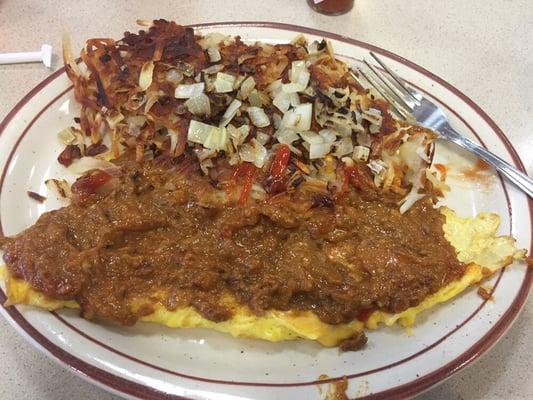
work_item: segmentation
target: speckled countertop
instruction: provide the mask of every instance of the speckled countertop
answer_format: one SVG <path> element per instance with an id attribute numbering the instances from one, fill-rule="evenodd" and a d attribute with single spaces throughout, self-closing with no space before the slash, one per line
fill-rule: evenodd
<path id="1" fill-rule="evenodd" d="M 163 0 L 153 1 L 1 0 L 0 5 L 0 52 L 37 50 L 44 42 L 54 46 L 54 69 L 60 66 L 58 57 L 62 31 L 70 32 L 74 47 L 80 47 L 86 37 L 119 37 L 126 29 L 134 29 L 135 19 L 167 18 L 184 24 L 189 23 L 242 20 L 266 20 L 304 25 L 356 38 L 390 50 L 425 67 L 457 87 L 481 106 L 505 132 L 519 153 L 529 173 L 533 172 L 533 3 L 529 0 L 451 0 L 443 1 L 357 0 L 351 13 L 338 17 L 322 16 L 311 11 L 304 0 L 223 0 Z M 504 338 L 480 360 L 420 397 L 424 399 L 533 399 L 533 354 L 533 302 L 531 298 L 517 321 Z M 0 358 L 2 365 L 0 376 L 0 399 L 111 399 L 115 398 L 61 368 L 25 341 L 4 320 L 0 318 Z M 0 118 L 4 117 L 22 96 L 51 72 L 42 66 L 34 65 L 0 66 Z"/>

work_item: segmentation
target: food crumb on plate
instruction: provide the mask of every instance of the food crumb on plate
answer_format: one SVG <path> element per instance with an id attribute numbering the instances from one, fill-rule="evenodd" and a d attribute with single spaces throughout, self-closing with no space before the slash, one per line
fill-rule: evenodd
<path id="1" fill-rule="evenodd" d="M 492 289 L 489 289 L 482 286 L 479 286 L 477 293 L 482 299 L 487 300 L 493 300 L 493 297 L 491 293 Z"/>
<path id="2" fill-rule="evenodd" d="M 39 202 L 40 203 L 44 203 L 44 202 L 46 199 L 46 197 L 39 194 L 35 192 L 31 191 L 27 191 L 28 196 L 33 199 Z"/>
<path id="3" fill-rule="evenodd" d="M 348 381 L 346 376 L 339 379 L 332 382 L 328 383 L 328 389 L 325 396 L 324 400 L 348 400 L 347 392 L 348 386 Z M 323 374 L 319 376 L 319 380 L 325 380 L 329 379 L 329 375 Z M 319 383 L 318 389 L 321 396 L 323 392 L 321 385 Z"/>

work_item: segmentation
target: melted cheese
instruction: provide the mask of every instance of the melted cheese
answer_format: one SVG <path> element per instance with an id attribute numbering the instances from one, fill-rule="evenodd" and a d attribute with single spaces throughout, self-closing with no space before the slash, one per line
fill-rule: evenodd
<path id="1" fill-rule="evenodd" d="M 465 274 L 459 279 L 452 282 L 427 298 L 418 305 L 396 314 L 379 311 L 373 312 L 365 323 L 356 320 L 346 324 L 332 325 L 324 323 L 312 312 L 281 311 L 271 310 L 260 316 L 256 316 L 246 307 L 233 304 L 234 317 L 221 323 L 204 319 L 192 306 L 171 311 L 158 305 L 153 313 L 141 319 L 142 321 L 159 323 L 173 328 L 206 328 L 228 333 L 235 337 L 247 337 L 275 341 L 302 339 L 314 340 L 325 346 L 334 346 L 364 329 L 375 329 L 382 325 L 390 326 L 396 323 L 408 328 L 413 325 L 418 314 L 425 310 L 447 301 L 501 268 L 512 263 L 514 259 L 525 259 L 526 250 L 516 250 L 514 238 L 506 236 L 495 236 L 499 223 L 499 215 L 492 213 L 482 213 L 473 218 L 460 218 L 450 209 L 443 207 L 440 211 L 447 217 L 444 226 L 445 237 L 456 249 L 459 260 L 468 265 Z M 27 282 L 10 276 L 4 268 L 0 268 L 0 278 L 5 278 L 8 297 L 8 305 L 26 304 L 52 310 L 66 307 L 71 308 L 80 308 L 76 301 L 63 301 L 51 299 L 32 289 Z"/>

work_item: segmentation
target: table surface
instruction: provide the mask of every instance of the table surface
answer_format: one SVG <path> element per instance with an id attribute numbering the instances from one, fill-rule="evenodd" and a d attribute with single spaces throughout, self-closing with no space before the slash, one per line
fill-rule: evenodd
<path id="1" fill-rule="evenodd" d="M 0 52 L 35 51 L 45 42 L 54 47 L 53 69 L 60 67 L 61 32 L 69 31 L 74 48 L 81 47 L 85 38 L 93 37 L 120 37 L 125 30 L 135 30 L 135 19 L 165 18 L 182 24 L 238 20 L 283 22 L 303 25 L 337 33 L 362 40 L 392 51 L 425 67 L 459 88 L 483 108 L 506 133 L 520 155 L 529 173 L 533 174 L 533 40 L 533 3 L 529 0 L 451 0 L 443 1 L 357 0 L 354 9 L 346 15 L 335 17 L 324 16 L 311 11 L 304 0 L 227 0 L 221 1 L 207 0 L 109 1 L 47 0 L 2 0 L 0 4 Z M 530 299 L 515 324 L 501 341 L 479 361 L 458 373 L 441 385 L 422 395 L 419 399 L 533 399 L 533 386 L 530 382 L 533 368 L 533 300 Z M 0 399 L 116 399 L 59 366 L 24 340 L 4 320 L 0 319 L 0 357 L 3 367 L 0 376 Z M 21 97 L 51 72 L 41 65 L 0 66 L 0 118 L 4 117 Z"/>

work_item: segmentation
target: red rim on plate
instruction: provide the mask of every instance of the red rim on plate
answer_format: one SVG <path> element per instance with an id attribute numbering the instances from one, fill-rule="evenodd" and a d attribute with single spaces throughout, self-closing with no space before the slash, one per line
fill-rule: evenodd
<path id="1" fill-rule="evenodd" d="M 403 397 L 418 394 L 453 374 L 476 359 L 494 345 L 510 327 L 526 300 L 533 281 L 533 271 L 528 269 L 518 293 L 513 302 L 492 328 L 476 343 L 454 360 L 434 371 L 410 382 L 363 398 L 382 399 L 399 396 Z M 15 307 L 9 307 L 4 309 L 15 324 L 22 330 L 43 350 L 66 366 L 93 382 L 132 396 L 149 399 L 172 398 L 180 399 L 184 397 L 171 395 L 129 380 L 117 376 L 90 364 L 70 354 L 54 344 L 32 326 Z M 525 171 L 522 163 L 514 148 L 501 130 L 495 123 L 478 105 L 457 89 L 442 79 L 423 68 L 393 53 L 370 44 L 336 34 L 294 25 L 265 22 L 224 22 L 189 25 L 196 28 L 228 26 L 243 27 L 262 27 L 310 34 L 324 37 L 355 45 L 380 54 L 397 61 L 439 83 L 471 107 L 495 132 L 519 169 Z M 33 89 L 11 110 L 0 124 L 0 135 L 23 106 L 46 86 L 64 72 L 64 68 L 60 68 Z M 271 384 L 219 381 L 194 377 L 163 370 L 165 372 L 191 379 L 234 385 L 267 386 L 299 386 L 317 384 L 317 381 L 289 384 Z M 64 324 L 95 343 L 109 350 L 145 365 L 143 361 L 132 358 L 84 334 L 55 314 Z M 46 105 L 30 122 L 13 147 L 16 148 L 29 128 L 50 105 L 72 88 L 69 87 Z M 482 302 L 480 306 L 460 325 L 429 347 L 434 347 L 443 341 L 477 314 L 486 302 Z M 366 372 L 363 375 L 388 368 L 410 360 L 422 353 L 418 353 L 383 368 Z M 528 204 L 531 224 L 533 227 L 533 200 L 528 199 Z M 6 299 L 5 293 L 0 289 L 0 300 L 3 304 Z M 9 159 L 2 174 L 1 181 L 3 183 Z M 320 383 L 337 380 L 339 378 L 332 378 Z M 533 253 L 533 238 L 529 248 Z M 354 374 L 351 378 L 362 375 Z M 501 277 L 501 272 L 496 285 Z M 506 195 L 506 189 L 502 183 Z M 2 228 L 0 222 L 0 233 Z"/>

